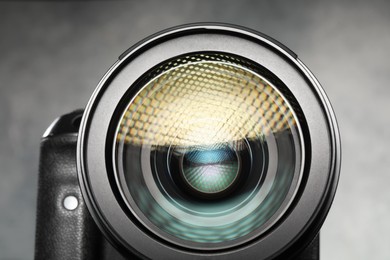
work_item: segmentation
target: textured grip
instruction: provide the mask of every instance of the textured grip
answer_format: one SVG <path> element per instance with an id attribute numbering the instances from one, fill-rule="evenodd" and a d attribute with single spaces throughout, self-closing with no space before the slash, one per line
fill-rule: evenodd
<path id="1" fill-rule="evenodd" d="M 41 148 L 39 172 L 39 183 L 37 213 L 35 256 L 36 260 L 44 259 L 47 260 L 76 260 L 99 259 L 103 258 L 104 239 L 91 217 L 83 201 L 77 178 L 76 163 L 76 147 L 77 137 L 74 133 L 65 135 L 53 136 L 42 139 Z M 69 210 L 64 207 L 64 199 L 68 196 L 73 196 L 77 198 L 78 202 L 77 208 L 73 210 Z"/>

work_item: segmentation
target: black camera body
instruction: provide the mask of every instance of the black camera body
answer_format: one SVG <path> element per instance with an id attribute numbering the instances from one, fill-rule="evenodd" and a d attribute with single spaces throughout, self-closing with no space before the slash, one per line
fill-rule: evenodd
<path id="1" fill-rule="evenodd" d="M 57 119 L 48 129 L 44 135 L 41 142 L 41 151 L 39 169 L 39 181 L 36 234 L 35 259 L 123 259 L 120 254 L 115 251 L 105 239 L 93 220 L 86 206 L 82 196 L 78 180 L 76 165 L 76 157 L 77 137 L 79 125 L 83 110 L 78 110 Z M 77 204 L 70 207 L 64 203 L 66 198 L 77 198 Z"/>
<path id="2" fill-rule="evenodd" d="M 331 205 L 337 184 L 340 165 L 340 141 L 334 114 L 319 83 L 290 50 L 271 38 L 255 32 L 233 26 L 213 24 L 198 24 L 174 28 L 152 36 L 125 52 L 103 78 L 85 110 L 78 110 L 60 117 L 46 130 L 41 142 L 35 259 L 236 259 L 243 257 L 250 259 L 319 259 L 319 230 Z"/>
<path id="3" fill-rule="evenodd" d="M 124 256 L 108 242 L 95 223 L 86 206 L 79 186 L 76 163 L 76 154 L 78 127 L 83 111 L 79 110 L 64 115 L 53 122 L 44 135 L 41 142 L 41 150 L 39 172 L 39 187 L 37 213 L 35 259 L 71 260 L 114 259 L 118 260 L 125 259 L 143 259 L 140 255 L 132 254 Z M 319 260 L 319 234 L 313 241 L 300 253 L 291 258 L 297 260 Z M 66 208 L 64 200 L 70 196 L 75 197 L 78 205 L 74 208 Z"/>

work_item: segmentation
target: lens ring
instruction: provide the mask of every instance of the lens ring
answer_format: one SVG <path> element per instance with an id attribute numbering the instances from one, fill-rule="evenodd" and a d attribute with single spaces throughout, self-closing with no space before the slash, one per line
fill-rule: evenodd
<path id="1" fill-rule="evenodd" d="M 221 214 L 225 214 L 234 210 L 238 210 L 245 206 L 249 199 L 253 198 L 255 193 L 260 187 L 260 185 L 265 181 L 263 180 L 267 175 L 269 179 L 274 178 L 275 174 L 268 175 L 264 174 L 265 169 L 265 165 L 263 163 L 263 167 L 261 170 L 261 176 L 258 180 L 252 192 L 244 199 L 235 206 L 229 209 L 226 209 L 212 213 L 201 212 L 205 215 L 213 215 L 217 216 Z M 164 185 L 155 186 L 153 181 L 146 181 L 149 190 L 155 190 L 154 194 L 158 194 L 158 189 L 160 188 L 170 201 L 174 202 L 178 206 L 183 210 L 188 213 L 200 213 L 190 208 L 185 206 L 179 202 L 173 197 L 164 189 Z M 248 150 L 250 158 L 250 162 L 253 160 L 252 150 L 249 145 L 248 140 L 245 140 L 245 145 Z M 159 196 L 155 195 L 157 196 L 153 196 L 156 201 L 159 201 L 160 199 L 164 199 L 164 196 Z M 148 172 L 152 169 L 148 169 L 148 165 L 146 163 L 145 169 L 147 169 L 142 172 Z M 161 184 L 161 179 L 160 181 L 159 176 L 157 173 L 157 184 Z M 265 155 L 264 147 L 261 147 L 263 156 Z M 269 144 L 275 144 L 275 141 L 269 140 Z M 168 164 L 167 164 L 168 173 L 171 170 Z M 264 156 L 261 161 L 265 161 Z M 273 148 L 274 151 L 277 148 Z M 250 163 L 251 167 L 252 167 L 252 163 Z M 169 175 L 173 175 L 170 172 Z M 169 149 L 171 149 L 171 145 Z M 168 163 L 168 159 L 167 162 Z"/>
<path id="2" fill-rule="evenodd" d="M 303 186 L 287 213 L 270 231 L 260 237 L 252 236 L 251 243 L 246 243 L 245 248 L 237 247 L 237 243 L 226 244 L 222 247 L 213 247 L 219 251 L 206 251 L 217 259 L 237 259 L 244 256 L 266 259 L 276 256 L 285 256 L 292 252 L 290 248 L 298 250 L 302 248 L 315 236 L 327 213 L 336 189 L 340 166 L 340 139 L 334 114 L 327 98 L 319 83 L 305 65 L 293 54 L 268 37 L 246 29 L 227 25 L 209 24 L 198 24 L 179 27 L 155 35 L 124 54 L 105 75 L 87 106 L 81 125 L 78 146 L 78 165 L 80 185 L 89 210 L 102 231 L 110 241 L 129 255 L 137 254 L 150 258 L 175 258 L 190 259 L 194 257 L 205 258 L 203 248 L 198 246 L 182 245 L 168 242 L 164 237 L 155 236 L 142 224 L 142 220 L 127 202 L 126 187 L 124 177 L 115 173 L 116 159 L 112 158 L 112 149 L 115 145 L 111 138 L 115 135 L 114 130 L 126 105 L 118 102 L 128 102 L 138 90 L 137 80 L 154 65 L 187 53 L 212 51 L 236 54 L 254 61 L 275 74 L 261 74 L 271 78 L 276 75 L 279 81 L 272 81 L 279 89 L 284 83 L 293 94 L 283 91 L 297 113 L 301 124 L 306 154 L 302 159 L 305 164 Z M 151 246 L 157 250 L 150 250 Z"/>
<path id="3" fill-rule="evenodd" d="M 227 220 L 234 220 L 238 221 L 244 213 L 242 212 L 250 212 L 255 207 L 261 204 L 265 198 L 276 176 L 277 166 L 277 161 L 273 161 L 268 167 L 269 174 L 264 174 L 265 178 L 263 182 L 268 183 L 266 191 L 261 194 L 259 191 L 261 187 L 261 177 L 256 184 L 255 189 L 238 204 L 227 210 L 206 214 L 208 213 L 202 213 L 202 215 L 209 216 L 218 216 L 222 214 L 226 214 L 234 210 L 240 210 L 241 214 L 234 217 L 234 213 L 229 215 L 224 215 L 223 217 L 212 220 L 205 218 L 198 218 L 198 222 L 203 222 L 211 227 L 222 223 Z M 171 206 L 170 202 L 165 196 L 161 196 L 160 187 L 156 184 L 161 181 L 155 182 L 151 174 L 146 174 L 152 171 L 147 159 L 150 158 L 150 149 L 143 149 L 141 158 L 143 171 L 145 180 L 145 184 L 152 195 L 153 199 L 173 216 L 177 218 L 184 216 L 188 221 L 193 217 L 184 213 L 199 213 L 177 202 L 174 198 L 170 197 L 166 191 L 164 192 L 175 204 L 180 206 L 185 211 L 179 212 L 176 211 L 177 208 Z M 270 137 L 267 140 L 268 146 L 267 144 L 268 150 L 276 151 L 276 141 Z M 258 202 L 254 205 L 246 206 L 249 199 Z"/>
<path id="4" fill-rule="evenodd" d="M 285 207 L 290 203 L 291 199 L 287 201 L 284 197 L 296 187 L 297 183 L 290 187 L 291 182 L 296 179 L 296 175 L 300 173 L 300 155 L 294 155 L 296 149 L 300 150 L 299 134 L 292 132 L 299 131 L 293 111 L 288 108 L 289 104 L 280 92 L 268 82 L 263 79 L 259 81 L 250 69 L 234 65 L 235 60 L 231 63 L 223 61 L 217 56 L 217 60 L 213 61 L 194 62 L 191 60 L 189 65 L 178 65 L 177 72 L 173 69 L 168 69 L 158 76 L 152 78 L 150 82 L 156 81 L 150 86 L 154 87 L 137 101 L 133 99 L 133 102 L 142 102 L 135 106 L 130 105 L 128 113 L 135 115 L 139 108 L 146 113 L 158 113 L 159 107 L 154 107 L 148 112 L 148 107 L 143 108 L 145 102 L 153 107 L 154 100 L 147 101 L 149 98 L 154 96 L 159 104 L 164 104 L 164 101 L 175 102 L 176 94 L 171 95 L 172 99 L 165 100 L 158 97 L 159 93 L 164 93 L 166 86 L 170 86 L 176 91 L 185 95 L 187 90 L 182 90 L 175 88 L 175 85 L 186 84 L 194 87 L 195 91 L 198 91 L 204 87 L 204 83 L 199 83 L 197 80 L 203 77 L 204 82 L 214 82 L 213 88 L 218 92 L 213 92 L 214 97 L 209 100 L 201 92 L 194 92 L 192 89 L 187 97 L 191 100 L 193 94 L 198 93 L 199 97 L 204 98 L 204 106 L 210 106 L 216 108 L 212 100 L 225 93 L 221 86 L 226 84 L 226 80 L 233 84 L 241 84 L 245 82 L 243 90 L 239 90 L 236 95 L 248 95 L 245 88 L 249 86 L 258 86 L 258 84 L 264 84 L 261 93 L 257 94 L 257 98 L 261 100 L 259 110 L 263 116 L 259 123 L 260 128 L 251 130 L 256 138 L 249 133 L 249 143 L 267 141 L 268 153 L 274 157 L 268 163 L 268 167 L 260 189 L 259 190 L 260 177 L 256 184 L 257 188 L 243 194 L 243 198 L 236 194 L 235 200 L 240 200 L 239 206 L 241 206 L 239 215 L 235 210 L 229 209 L 224 213 L 212 211 L 218 206 L 205 207 L 204 211 L 208 214 L 191 209 L 187 213 L 178 209 L 180 208 L 188 208 L 182 202 L 183 198 L 171 198 L 174 203 L 164 198 L 167 192 L 161 193 L 164 188 L 156 186 L 156 178 L 151 174 L 150 162 L 151 154 L 160 152 L 160 146 L 149 145 L 148 141 L 140 146 L 140 162 L 141 160 L 140 170 L 143 181 L 135 188 L 130 188 L 130 197 L 135 196 L 135 200 L 132 198 L 128 198 L 131 206 L 143 220 L 145 226 L 151 228 L 151 231 L 176 244 L 198 245 L 203 248 L 219 246 L 222 242 L 227 245 L 232 243 L 224 243 L 230 240 L 239 242 L 247 240 L 251 233 L 255 232 L 258 235 L 267 230 L 280 216 L 286 209 Z M 162 113 L 160 117 L 155 117 L 152 121 L 142 123 L 136 122 L 133 124 L 122 120 L 122 132 L 121 136 L 126 136 L 126 131 L 131 137 L 132 126 L 140 127 L 155 122 L 154 120 L 167 120 L 170 122 L 168 117 Z M 163 138 L 168 138 L 170 147 L 177 144 L 174 138 L 178 138 L 178 134 L 173 138 L 172 133 L 164 133 L 165 130 L 160 128 L 155 129 L 147 128 L 147 131 L 142 130 L 142 134 L 146 136 L 151 135 L 157 135 L 161 132 L 163 134 L 159 142 L 165 142 Z M 276 166 L 279 160 L 278 156 L 290 156 L 283 158 L 291 161 L 295 166 L 285 167 L 283 171 L 290 171 L 289 168 L 294 170 L 289 174 L 280 174 L 280 166 Z M 214 142 L 218 142 L 225 135 L 217 132 L 210 135 L 208 133 L 202 135 L 207 139 L 201 141 L 202 145 Z M 186 129 L 182 126 L 182 121 L 172 121 L 171 127 L 191 130 L 188 126 L 201 130 L 204 125 L 200 126 L 194 126 L 186 121 Z M 240 120 L 245 124 L 249 124 L 256 125 L 256 122 L 250 117 L 246 119 L 238 119 L 245 115 L 241 113 L 235 116 L 235 121 Z M 285 129 L 289 130 L 297 128 L 287 135 L 280 132 L 275 135 L 272 129 Z M 190 147 L 194 145 L 191 140 L 198 140 L 191 137 L 191 131 L 186 140 L 191 142 L 182 147 Z M 283 155 L 279 147 L 280 145 L 287 146 L 291 148 L 285 149 L 289 155 Z M 233 129 L 229 123 L 228 128 L 222 124 L 223 128 L 214 122 L 215 129 Z M 145 192 L 140 193 L 136 190 L 144 185 L 146 188 Z M 195 110 L 190 110 L 196 120 L 199 111 Z M 186 75 L 182 70 L 192 70 L 195 73 Z M 204 69 L 210 72 L 209 76 L 204 77 L 203 73 Z M 183 115 L 188 110 L 184 107 L 178 116 Z M 189 61 L 194 57 L 203 58 L 202 54 L 199 56 L 188 56 Z M 284 191 L 276 193 L 272 190 L 284 188 Z M 249 113 L 257 113 L 256 105 L 254 110 L 249 109 Z M 235 78 L 238 73 L 242 73 L 241 78 Z M 208 113 L 201 107 L 200 113 Z M 264 225 L 262 232 L 259 232 L 259 228 Z M 167 106 L 169 112 L 169 102 L 162 106 Z M 279 195 L 268 196 L 272 192 Z M 169 75 L 170 72 L 173 75 L 165 77 L 160 75 Z M 177 208 L 174 204 L 180 204 L 181 207 Z M 146 191 L 149 195 L 143 199 Z M 179 140 L 184 140 L 183 137 L 179 135 Z M 291 113 L 288 117 L 284 113 Z M 231 200 L 227 200 L 230 207 Z M 233 231 L 235 227 L 240 227 L 235 231 Z M 183 74 L 186 78 L 183 83 Z M 238 209 L 237 205 L 231 208 Z M 176 132 L 182 135 L 184 132 Z M 225 229 L 219 229 L 225 225 Z M 273 177 L 272 182 L 268 179 Z M 263 204 L 268 206 L 259 207 Z M 138 118 L 142 118 L 142 113 Z M 293 161 L 294 156 L 298 156 Z M 256 98 L 253 102 L 257 103 Z M 137 138 L 132 140 L 136 142 Z M 271 143 L 274 138 L 274 144 Z M 277 208 L 275 202 L 279 205 Z M 201 222 L 203 227 L 199 226 Z M 122 152 L 116 153 L 120 155 Z M 221 78 L 225 80 L 220 81 Z M 211 130 L 214 128 L 207 128 Z M 248 134 L 245 132 L 244 136 Z"/>
<path id="5" fill-rule="evenodd" d="M 225 215 L 212 221 L 207 218 L 200 218 L 200 216 L 197 218 L 199 222 L 203 222 L 211 227 L 222 223 L 227 220 L 232 221 L 238 221 L 245 212 L 250 212 L 264 200 L 269 190 L 271 185 L 268 185 L 266 192 L 262 193 L 263 194 L 259 193 L 260 185 L 262 180 L 259 179 L 255 189 L 243 200 L 238 204 L 234 207 L 224 211 L 212 213 L 204 213 L 201 215 L 211 215 L 216 216 L 236 210 L 240 210 L 241 214 L 234 217 L 234 212 L 229 215 Z M 173 216 L 177 218 L 184 217 L 188 220 L 192 220 L 193 216 L 185 213 L 185 211 L 177 212 L 177 208 L 173 207 L 167 199 L 163 196 L 161 196 L 160 190 L 151 174 L 145 174 L 145 183 L 152 196 L 157 202 L 162 207 Z M 141 161 L 143 162 L 142 168 L 144 173 L 147 173 L 152 171 L 148 162 L 146 158 L 150 158 L 150 150 L 146 149 L 143 149 L 142 157 Z M 274 162 L 271 167 L 269 167 L 270 174 L 266 174 L 265 177 L 264 183 L 272 184 L 274 181 L 276 173 L 276 163 Z M 171 198 L 176 204 L 183 208 L 188 212 L 199 213 L 188 208 L 184 206 L 178 202 L 173 198 Z M 257 202 L 255 205 L 251 205 L 248 207 L 246 202 L 251 199 Z M 270 145 L 272 149 L 276 149 L 276 143 Z"/>

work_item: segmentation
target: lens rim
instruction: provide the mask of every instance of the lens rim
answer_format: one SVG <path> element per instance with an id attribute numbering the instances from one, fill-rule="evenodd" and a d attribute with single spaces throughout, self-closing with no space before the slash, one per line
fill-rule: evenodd
<path id="1" fill-rule="evenodd" d="M 207 251 L 221 251 L 229 248 L 238 247 L 254 239 L 258 239 L 278 222 L 288 210 L 298 192 L 298 188 L 301 183 L 305 161 L 305 146 L 301 124 L 305 123 L 303 119 L 299 120 L 297 113 L 301 111 L 287 88 L 282 82 L 278 81 L 272 73 L 258 64 L 249 61 L 241 60 L 254 66 L 257 70 L 261 70 L 262 74 L 255 70 L 251 70 L 234 65 L 255 75 L 263 80 L 274 89 L 283 100 L 289 108 L 296 122 L 296 131 L 290 131 L 297 141 L 293 146 L 295 149 L 300 151 L 295 160 L 300 167 L 294 168 L 294 175 L 285 198 L 271 217 L 264 222 L 261 226 L 241 237 L 231 240 L 215 243 L 199 243 L 178 238 L 171 234 L 157 227 L 144 213 L 138 206 L 135 200 L 131 194 L 128 187 L 125 175 L 121 166 L 113 168 L 115 178 L 116 186 L 119 187 L 122 200 L 127 205 L 124 209 L 131 216 L 135 216 L 141 225 L 159 237 L 163 243 L 169 243 L 174 246 L 184 248 L 188 250 Z M 116 129 L 113 137 L 108 136 L 107 140 L 113 140 L 112 148 L 114 151 L 117 146 L 116 139 L 120 130 L 118 124 L 125 116 L 129 105 L 143 90 L 149 84 L 144 82 L 142 76 L 139 82 L 132 85 L 133 92 L 121 98 L 124 100 L 123 105 L 117 107 L 118 114 L 112 118 L 112 129 Z M 169 201 L 160 198 L 159 189 L 150 175 L 144 175 L 146 185 L 153 198 L 161 204 L 165 204 Z M 143 170 L 148 169 L 150 165 L 149 160 L 150 154 L 147 149 L 142 149 L 145 154 L 140 158 Z M 276 141 L 274 136 L 267 136 L 264 144 L 275 151 L 276 149 Z M 265 179 L 275 178 L 277 174 L 276 168 L 265 174 Z M 113 165 L 124 165 L 123 161 L 118 160 L 122 156 L 113 157 Z M 230 54 L 215 52 L 212 54 L 218 54 L 227 56 L 231 55 L 233 59 L 243 59 L 245 58 Z M 261 192 L 258 192 L 260 204 L 266 200 L 267 196 L 261 196 Z M 156 67 L 159 68 L 163 64 L 158 64 L 149 71 L 154 71 Z M 185 54 L 188 56 L 198 55 L 198 52 Z M 173 60 L 185 58 L 179 56 L 172 59 Z M 173 216 L 177 216 L 173 211 L 169 211 Z M 256 186 L 263 181 L 261 177 Z M 269 79 L 264 78 L 263 74 L 269 76 Z M 272 163 L 273 168 L 278 164 Z M 275 82 L 271 83 L 271 77 Z M 119 154 L 123 153 L 121 148 Z M 143 73 L 147 75 L 151 72 Z M 288 92 L 289 99 L 286 98 Z M 207 55 L 207 52 L 201 53 Z M 295 109 L 292 108 L 294 103 Z M 123 146 L 120 143 L 119 147 Z M 251 191 L 252 196 L 254 191 Z"/>
<path id="2" fill-rule="evenodd" d="M 310 140 L 311 159 L 305 167 L 306 177 L 306 184 L 300 192 L 300 198 L 283 221 L 263 238 L 241 247 L 222 252 L 216 252 L 211 255 L 216 258 L 232 259 L 247 256 L 266 258 L 278 256 L 299 251 L 314 238 L 323 222 L 333 199 L 338 180 L 341 157 L 340 138 L 335 117 L 329 101 L 320 85 L 313 75 L 293 53 L 275 41 L 261 34 L 234 26 L 211 24 L 199 24 L 178 27 L 151 37 L 124 53 L 103 78 L 92 96 L 83 116 L 80 129 L 77 152 L 77 164 L 81 189 L 90 212 L 108 239 L 124 253 L 131 253 L 150 258 L 162 257 L 183 259 L 196 257 L 207 258 L 210 254 L 185 250 L 160 243 L 137 226 L 123 211 L 122 205 L 115 195 L 115 189 L 106 173 L 112 166 L 107 158 L 107 147 L 106 138 L 117 103 L 126 92 L 132 81 L 154 64 L 174 56 L 192 51 L 222 51 L 239 55 L 257 62 L 270 70 L 289 87 L 302 108 L 308 127 L 305 140 Z"/>

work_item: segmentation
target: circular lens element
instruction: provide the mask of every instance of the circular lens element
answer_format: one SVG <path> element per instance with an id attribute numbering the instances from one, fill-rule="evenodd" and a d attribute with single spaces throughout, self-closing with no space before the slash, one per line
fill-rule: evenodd
<path id="1" fill-rule="evenodd" d="M 196 249 L 221 249 L 244 243 L 262 234 L 276 223 L 287 210 L 295 195 L 301 178 L 304 154 L 301 129 L 295 112 L 298 108 L 292 96 L 280 81 L 267 70 L 259 65 L 238 56 L 222 53 L 194 53 L 169 60 L 149 71 L 133 85 L 117 128 L 114 150 L 114 163 L 121 189 L 128 207 L 144 227 L 164 240 L 184 247 Z"/>
<path id="2" fill-rule="evenodd" d="M 238 159 L 234 150 L 226 145 L 221 144 L 217 144 L 210 147 L 200 147 L 186 152 L 183 157 L 183 175 L 186 181 L 191 187 L 200 192 L 208 194 L 211 193 L 217 193 L 228 189 L 234 182 L 237 178 L 239 169 Z"/>

